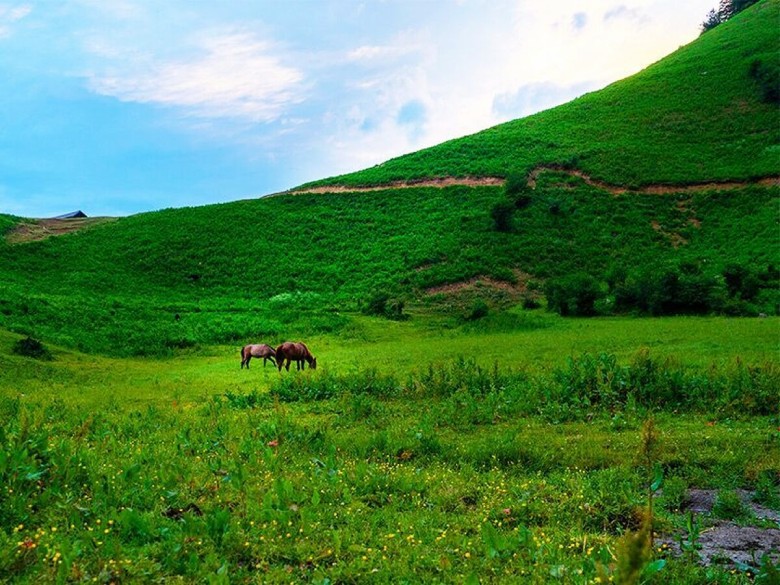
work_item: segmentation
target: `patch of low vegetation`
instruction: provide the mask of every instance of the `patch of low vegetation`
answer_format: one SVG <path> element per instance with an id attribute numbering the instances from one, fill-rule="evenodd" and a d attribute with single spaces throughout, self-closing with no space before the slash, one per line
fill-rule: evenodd
<path id="1" fill-rule="evenodd" d="M 49 360 L 53 359 L 51 352 L 45 347 L 43 343 L 36 339 L 30 337 L 26 337 L 17 341 L 12 348 L 13 353 L 21 356 L 44 360 Z"/>
<path id="2" fill-rule="evenodd" d="M 712 509 L 712 513 L 715 517 L 740 523 L 745 523 L 755 519 L 749 508 L 734 490 L 721 490 L 718 494 Z"/>
<path id="3" fill-rule="evenodd" d="M 776 104 L 780 103 L 780 64 L 774 61 L 761 59 L 755 59 L 750 66 L 750 77 L 755 80 L 759 87 L 764 101 L 768 103 L 772 103 Z"/>

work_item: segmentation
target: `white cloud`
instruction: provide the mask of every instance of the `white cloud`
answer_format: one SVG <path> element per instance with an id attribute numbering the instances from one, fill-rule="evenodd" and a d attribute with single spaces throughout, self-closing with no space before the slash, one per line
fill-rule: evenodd
<path id="1" fill-rule="evenodd" d="M 407 52 L 403 48 L 388 46 L 366 45 L 357 48 L 349 52 L 346 58 L 351 61 L 368 61 L 380 58 L 396 57 Z"/>
<path id="2" fill-rule="evenodd" d="M 7 5 L 0 5 L 0 39 L 9 37 L 12 32 L 12 25 L 13 25 L 27 16 L 32 10 L 32 6 L 24 4 L 11 6 Z"/>
<path id="3" fill-rule="evenodd" d="M 512 65 L 519 84 L 550 82 L 568 85 L 598 81 L 605 83 L 631 74 L 668 54 L 695 37 L 699 20 L 712 0 L 698 0 L 681 4 L 667 0 L 592 0 L 586 3 L 572 0 L 563 0 L 553 3 L 517 2 L 515 18 L 515 54 L 519 57 Z M 675 18 L 668 18 L 673 10 L 678 13 Z"/>
<path id="4" fill-rule="evenodd" d="M 109 74 L 92 74 L 89 80 L 90 88 L 98 94 L 115 97 L 123 101 L 182 107 L 191 115 L 209 118 L 238 117 L 260 122 L 267 122 L 277 119 L 289 105 L 301 101 L 303 74 L 296 68 L 283 64 L 273 45 L 248 33 L 239 32 L 209 37 L 200 43 L 200 56 L 194 59 L 159 62 L 140 61 L 130 64 L 129 69 Z"/>

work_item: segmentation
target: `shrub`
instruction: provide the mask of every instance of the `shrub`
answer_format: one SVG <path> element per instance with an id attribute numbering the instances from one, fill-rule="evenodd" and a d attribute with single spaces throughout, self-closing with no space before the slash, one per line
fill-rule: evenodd
<path id="1" fill-rule="evenodd" d="M 506 199 L 512 202 L 516 209 L 522 209 L 528 206 L 532 201 L 532 196 L 525 177 L 517 173 L 513 173 L 506 178 L 505 189 Z"/>
<path id="2" fill-rule="evenodd" d="M 13 353 L 23 356 L 43 360 L 50 360 L 54 358 L 51 353 L 39 340 L 29 337 L 17 341 L 12 348 Z"/>
<path id="3" fill-rule="evenodd" d="M 597 301 L 604 297 L 598 282 L 594 277 L 584 273 L 576 273 L 569 276 L 549 281 L 545 288 L 545 292 L 549 309 L 557 312 L 563 316 L 590 316 L 596 313 L 595 306 Z"/>
<path id="4" fill-rule="evenodd" d="M 682 265 L 664 268 L 649 268 L 642 272 L 629 275 L 624 282 L 615 284 L 615 307 L 619 310 L 637 309 L 642 312 L 655 315 L 694 314 L 706 314 L 712 312 L 719 312 L 725 307 L 726 295 L 725 285 L 719 277 L 704 273 L 694 264 L 687 263 Z"/>
<path id="5" fill-rule="evenodd" d="M 780 67 L 776 64 L 769 63 L 763 60 L 757 59 L 752 62 L 749 71 L 750 77 L 757 82 L 762 94 L 763 101 L 770 103 L 780 103 Z"/>
<path id="6" fill-rule="evenodd" d="M 365 302 L 362 309 L 363 314 L 370 315 L 381 316 L 389 319 L 398 320 L 405 320 L 407 317 L 404 313 L 405 302 L 401 299 L 390 295 L 389 293 L 381 291 L 375 291 Z"/>
<path id="7" fill-rule="evenodd" d="M 508 199 L 513 199 L 524 194 L 528 190 L 526 177 L 518 173 L 512 173 L 507 176 L 505 184 L 505 193 Z"/>
<path id="8" fill-rule="evenodd" d="M 539 302 L 536 298 L 529 296 L 523 298 L 522 303 L 522 308 L 528 310 L 532 310 L 537 309 L 541 306 Z"/>
<path id="9" fill-rule="evenodd" d="M 532 202 L 532 198 L 531 194 L 526 192 L 519 195 L 514 198 L 514 204 L 516 209 L 523 209 L 529 206 Z"/>
<path id="10" fill-rule="evenodd" d="M 513 203 L 507 200 L 503 200 L 496 203 L 491 210 L 491 216 L 493 220 L 495 230 L 501 232 L 510 232 L 512 229 L 512 220 L 515 207 Z"/>
<path id="11" fill-rule="evenodd" d="M 707 14 L 704 21 L 702 22 L 700 26 L 702 34 L 714 28 L 723 22 L 721 15 L 717 10 L 711 9 Z"/>
<path id="12" fill-rule="evenodd" d="M 723 271 L 723 275 L 725 282 L 728 296 L 733 298 L 738 296 L 743 300 L 749 301 L 754 299 L 757 295 L 761 285 L 761 281 L 757 275 L 752 273 L 749 269 L 739 264 L 732 264 L 726 266 Z"/>
<path id="13" fill-rule="evenodd" d="M 489 308 L 485 301 L 479 299 L 474 301 L 469 311 L 465 316 L 465 320 L 469 321 L 473 321 L 478 320 L 487 316 L 489 312 Z"/>

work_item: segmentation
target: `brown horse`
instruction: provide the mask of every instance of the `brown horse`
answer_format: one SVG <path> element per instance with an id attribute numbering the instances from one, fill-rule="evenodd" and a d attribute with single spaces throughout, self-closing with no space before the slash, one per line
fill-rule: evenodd
<path id="1" fill-rule="evenodd" d="M 286 366 L 286 370 L 289 371 L 291 361 L 295 361 L 298 370 L 305 369 L 305 362 L 309 364 L 312 369 L 316 369 L 317 365 L 316 359 L 311 353 L 305 344 L 297 342 L 285 342 L 276 348 L 276 360 L 277 366 L 280 372 L 284 364 Z"/>
<path id="2" fill-rule="evenodd" d="M 276 353 L 273 348 L 266 344 L 251 344 L 243 347 L 241 351 L 241 369 L 245 366 L 249 369 L 249 364 L 252 357 L 263 358 L 264 367 L 269 359 L 275 366 L 276 362 Z"/>

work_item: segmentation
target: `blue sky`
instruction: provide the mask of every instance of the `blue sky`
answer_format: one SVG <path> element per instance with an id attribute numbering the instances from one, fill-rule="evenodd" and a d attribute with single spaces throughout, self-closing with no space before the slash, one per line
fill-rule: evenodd
<path id="1" fill-rule="evenodd" d="M 606 0 L 541 2 L 534 0 L 109 0 L 0 0 L 0 213 L 42 218 L 82 208 L 89 215 L 124 215 L 164 208 L 209 204 L 270 194 L 308 181 L 364 168 L 391 158 L 545 109 L 630 75 L 696 38 L 699 25 L 715 0 Z"/>

